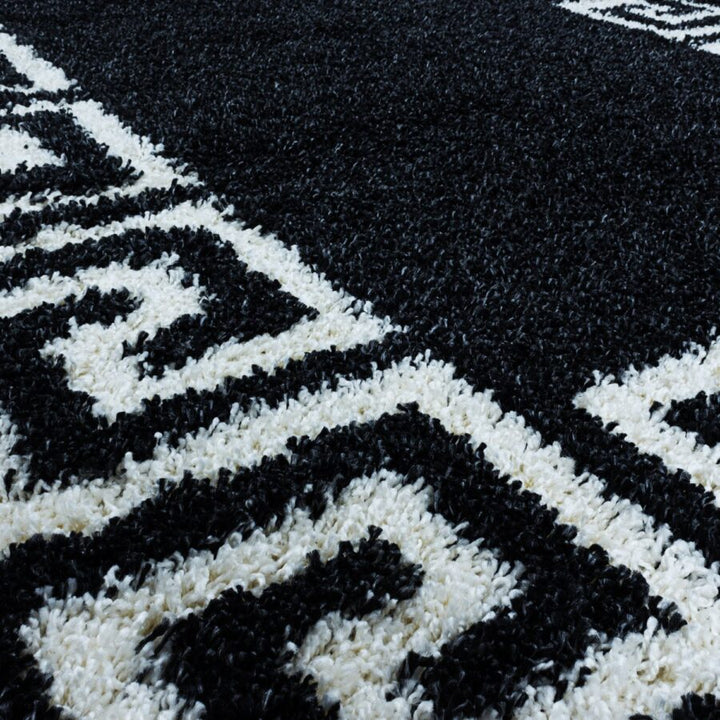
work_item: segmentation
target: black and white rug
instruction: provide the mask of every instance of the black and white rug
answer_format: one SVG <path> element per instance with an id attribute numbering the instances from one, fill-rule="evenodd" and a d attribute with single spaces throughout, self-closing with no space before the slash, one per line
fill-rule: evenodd
<path id="1" fill-rule="evenodd" d="M 720 3 L 715 0 L 182 0 L 5 0 L 0 15 L 0 720 L 339 719 L 687 720 L 720 716 Z"/>

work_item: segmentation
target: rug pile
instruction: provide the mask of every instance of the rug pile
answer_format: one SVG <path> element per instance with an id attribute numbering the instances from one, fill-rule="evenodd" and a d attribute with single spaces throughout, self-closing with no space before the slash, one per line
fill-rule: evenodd
<path id="1" fill-rule="evenodd" d="M 689 720 L 720 717 L 720 6 L 712 0 L 306 0 L 144 0 L 28 0 L 0 4 L 0 720 L 338 719 Z"/>

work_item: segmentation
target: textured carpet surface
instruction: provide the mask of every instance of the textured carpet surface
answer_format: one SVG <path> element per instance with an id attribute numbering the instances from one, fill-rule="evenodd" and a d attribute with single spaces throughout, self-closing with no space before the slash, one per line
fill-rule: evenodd
<path id="1" fill-rule="evenodd" d="M 720 718 L 720 2 L 680 0 L 245 0 L 0 0 L 0 720 L 234 718 L 366 720 Z"/>

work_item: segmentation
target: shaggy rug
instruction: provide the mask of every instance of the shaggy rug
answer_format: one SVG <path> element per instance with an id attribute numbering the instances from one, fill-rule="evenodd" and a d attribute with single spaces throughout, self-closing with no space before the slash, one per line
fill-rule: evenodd
<path id="1" fill-rule="evenodd" d="M 369 720 L 493 719 L 684 720 L 720 717 L 720 32 L 720 2 L 678 0 L 6 0 L 0 3 L 0 716 L 3 720 L 308 719 Z"/>

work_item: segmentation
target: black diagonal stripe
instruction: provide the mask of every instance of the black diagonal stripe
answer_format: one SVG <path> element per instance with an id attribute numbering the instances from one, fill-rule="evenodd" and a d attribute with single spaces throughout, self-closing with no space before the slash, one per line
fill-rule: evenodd
<path id="1" fill-rule="evenodd" d="M 683 697 L 680 705 L 672 711 L 671 720 L 717 720 L 720 716 L 720 698 L 711 694 L 699 695 L 691 692 Z"/>
<path id="2" fill-rule="evenodd" d="M 208 426 L 214 421 L 225 422 L 236 411 L 245 412 L 262 400 L 271 409 L 302 391 L 316 392 L 322 389 L 334 390 L 343 379 L 365 380 L 377 372 L 419 350 L 403 334 L 392 334 L 387 338 L 341 352 L 330 350 L 309 353 L 299 360 L 292 360 L 274 372 L 257 371 L 252 375 L 241 378 L 228 378 L 216 389 L 205 391 L 190 389 L 185 393 L 163 400 L 157 397 L 146 400 L 140 413 L 121 413 L 110 427 L 99 426 L 91 435 L 87 432 L 93 421 L 88 415 L 88 425 L 78 429 L 78 443 L 84 443 L 85 449 L 79 462 L 73 462 L 72 466 L 86 468 L 85 473 L 109 477 L 128 451 L 138 461 L 149 460 L 158 443 L 157 433 L 172 448 L 185 436 Z M 30 448 L 33 453 L 33 476 L 53 476 L 56 470 L 54 447 L 43 444 L 55 436 L 57 429 L 37 435 L 28 434 L 16 451 Z M 75 435 L 71 417 L 62 433 L 65 439 Z M 72 476 L 60 475 L 60 485 L 72 481 Z M 35 480 L 31 478 L 30 487 L 34 487 Z M 11 483 L 14 475 L 5 479 Z M 26 444 L 31 438 L 33 445 Z"/>
<path id="3" fill-rule="evenodd" d="M 307 307 L 296 298 L 281 290 L 279 283 L 247 268 L 237 257 L 233 249 L 205 231 L 172 230 L 170 234 L 173 241 L 173 249 L 180 257 L 179 264 L 197 277 L 208 294 L 201 302 L 201 314 L 181 316 L 167 327 L 160 328 L 152 337 L 143 335 L 131 346 L 126 346 L 126 354 L 145 354 L 141 367 L 144 373 L 155 376 L 162 376 L 167 368 L 179 369 L 192 359 L 201 357 L 209 348 L 231 341 L 242 343 L 260 335 L 277 335 L 303 318 L 314 319 L 318 314 L 317 310 Z M 163 246 L 153 238 L 148 241 L 150 245 Z"/>
<path id="4" fill-rule="evenodd" d="M 337 703 L 324 706 L 318 703 L 316 682 L 297 673 L 289 675 L 282 668 L 292 656 L 288 643 L 300 646 L 311 627 L 325 615 L 337 610 L 345 617 L 360 617 L 383 607 L 389 599 L 403 600 L 411 597 L 422 582 L 422 568 L 405 562 L 397 546 L 379 538 L 382 529 L 369 527 L 369 538 L 361 541 L 357 550 L 348 542 L 341 542 L 337 556 L 322 564 L 316 550 L 310 554 L 308 568 L 287 582 L 270 586 L 258 597 L 238 589 L 226 591 L 199 614 L 188 616 L 157 632 L 153 640 L 162 660 L 162 676 L 165 681 L 174 683 L 185 700 L 204 703 L 207 720 L 219 720 L 240 709 L 243 718 L 337 718 Z"/>
<path id="5" fill-rule="evenodd" d="M 0 84 L 8 87 L 17 86 L 25 88 L 30 87 L 30 83 L 26 76 L 18 72 L 16 69 L 3 54 L 0 54 Z"/>
<path id="6" fill-rule="evenodd" d="M 605 481 L 607 498 L 614 494 L 636 503 L 660 524 L 667 524 L 675 536 L 695 544 L 711 563 L 720 559 L 720 512 L 713 494 L 693 482 L 685 471 L 669 471 L 658 457 L 640 453 L 634 444 L 604 428 L 602 422 L 582 410 L 568 408 L 560 415 L 560 419 L 538 418 L 546 439 L 558 439 L 562 444 L 564 453 L 576 460 L 578 472 L 589 471 Z"/>
<path id="7" fill-rule="evenodd" d="M 697 47 L 698 49 L 702 49 L 704 45 L 717 43 L 720 39 L 720 15 L 716 24 L 716 31 L 711 33 L 704 34 L 696 37 L 690 36 L 686 37 L 683 42 L 693 47 Z"/>
<path id="8" fill-rule="evenodd" d="M 241 378 L 227 378 L 217 389 L 199 392 L 191 389 L 187 393 L 164 400 L 153 398 L 144 403 L 142 412 L 134 414 L 120 413 L 116 421 L 108 430 L 107 437 L 99 452 L 107 455 L 106 467 L 115 466 L 128 450 L 136 460 L 149 459 L 158 441 L 155 433 L 161 433 L 165 442 L 173 446 L 186 435 L 209 425 L 215 420 L 225 422 L 234 411 L 246 412 L 260 400 L 270 408 L 275 408 L 286 399 L 295 397 L 302 389 L 312 393 L 322 389 L 334 390 L 342 380 L 352 379 L 360 381 L 370 378 L 378 369 L 382 370 L 409 356 L 414 356 L 419 348 L 415 347 L 408 337 L 400 333 L 392 333 L 382 340 L 361 345 L 346 351 L 326 350 L 309 353 L 298 360 L 290 360 L 284 367 L 268 372 L 258 370 L 250 376 Z"/>
<path id="9" fill-rule="evenodd" d="M 175 183 L 168 188 L 149 188 L 131 197 L 118 195 L 113 197 L 101 196 L 93 203 L 86 202 L 82 199 L 64 204 L 50 204 L 39 210 L 23 211 L 16 207 L 9 215 L 0 221 L 0 244 L 10 246 L 29 241 L 44 227 L 61 225 L 65 223 L 83 228 L 90 228 L 121 220 L 131 216 L 157 212 L 187 200 L 203 200 L 209 195 L 208 191 L 200 186 L 186 186 Z"/>
<path id="10" fill-rule="evenodd" d="M 698 440 L 704 444 L 712 447 L 720 443 L 720 394 L 716 393 L 708 395 L 703 391 L 694 397 L 681 401 L 673 400 L 664 417 L 665 422 L 678 427 L 685 431 L 696 433 Z"/>
<path id="11" fill-rule="evenodd" d="M 6 199 L 11 196 L 33 193 L 32 198 L 43 199 L 47 192 L 58 191 L 72 195 L 82 195 L 103 191 L 112 186 L 120 187 L 138 178 L 140 174 L 128 163 L 124 164 L 120 158 L 108 155 L 105 147 L 98 144 L 75 121 L 67 111 L 50 111 L 43 110 L 23 115 L 6 115 L 0 118 L 0 125 L 24 131 L 40 140 L 42 146 L 59 157 L 65 157 L 63 166 L 45 165 L 31 168 L 21 167 L 14 170 L 0 173 L 0 199 Z"/>
<path id="12" fill-rule="evenodd" d="M 671 711 L 670 720 L 718 720 L 720 717 L 720 698 L 711 694 L 699 695 L 695 693 L 690 693 L 682 697 L 680 704 Z M 630 720 L 660 720 L 659 717 L 655 717 L 645 714 L 634 714 L 627 719 Z"/>
<path id="13" fill-rule="evenodd" d="M 74 98 L 82 99 L 83 93 L 79 93 L 74 87 L 67 91 L 53 92 L 44 91 L 34 92 L 30 95 L 17 90 L 8 90 L 0 89 L 0 106 L 8 112 L 12 112 L 16 106 L 26 106 L 29 102 L 46 101 L 53 103 L 57 103 L 64 100 L 70 100 Z"/>

